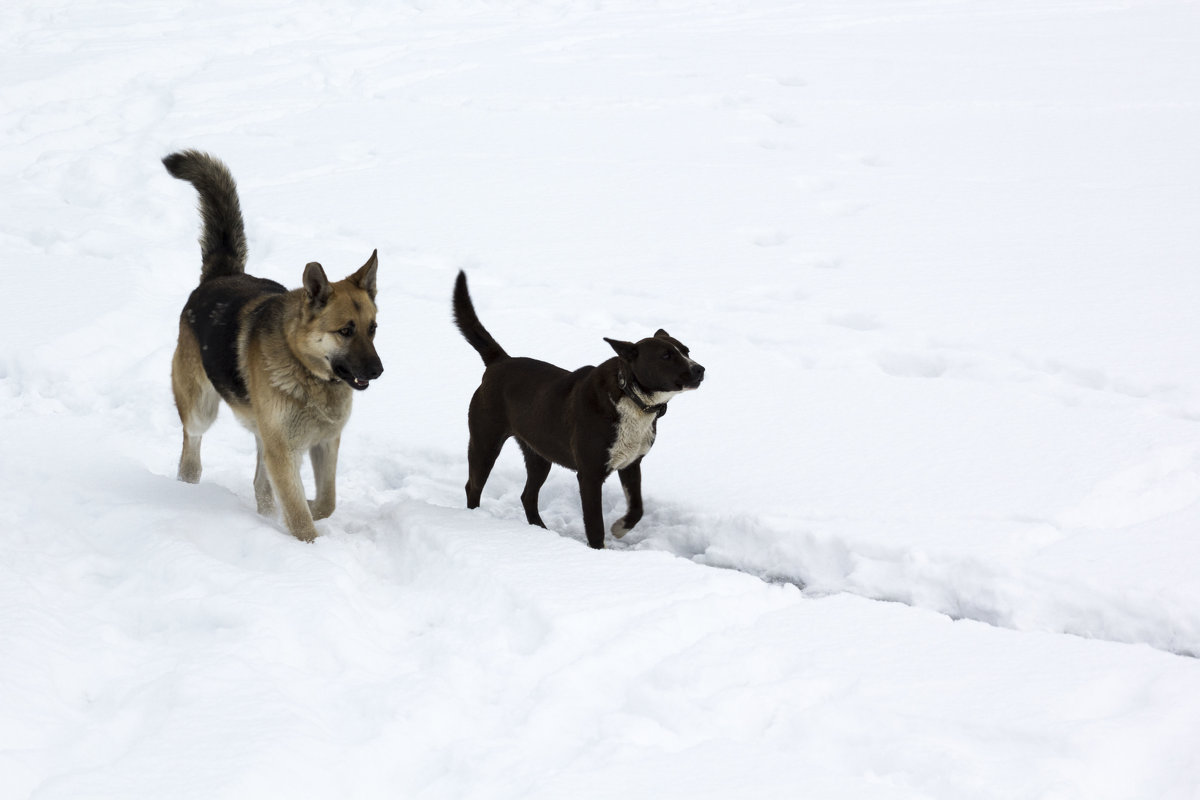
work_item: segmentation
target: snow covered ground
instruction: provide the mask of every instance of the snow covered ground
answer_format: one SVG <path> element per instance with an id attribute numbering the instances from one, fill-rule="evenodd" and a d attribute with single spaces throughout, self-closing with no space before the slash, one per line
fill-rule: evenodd
<path id="1" fill-rule="evenodd" d="M 422 1 L 137 3 L 10 0 L 0 8 L 0 750 L 0 798 L 739 798 L 1200 798 L 1200 259 L 1200 7 L 1191 2 L 853 0 L 849 2 Z M 179 310 L 199 275 L 195 193 L 161 169 L 160 156 L 189 146 L 227 160 L 239 181 L 254 272 L 294 286 L 310 259 L 343 276 L 379 248 L 382 378 L 357 400 L 342 446 L 338 509 L 308 546 L 253 511 L 253 442 L 226 411 L 206 439 L 201 484 L 175 482 L 180 433 L 167 379 Z M 647 518 L 606 552 L 585 548 L 574 476 L 555 469 L 541 496 L 548 532 L 523 523 L 521 457 L 509 444 L 475 513 L 464 509 L 466 406 L 482 366 L 450 322 L 449 293 L 457 269 L 467 270 L 480 317 L 508 351 L 574 367 L 608 358 L 603 336 L 636 339 L 664 326 L 708 368 L 705 386 L 674 401 L 644 466 Z M 615 478 L 604 494 L 609 524 L 624 510 Z"/>

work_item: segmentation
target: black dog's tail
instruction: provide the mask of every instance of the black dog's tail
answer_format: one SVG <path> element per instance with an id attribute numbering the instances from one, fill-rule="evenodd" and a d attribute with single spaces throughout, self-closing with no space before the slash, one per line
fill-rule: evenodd
<path id="1" fill-rule="evenodd" d="M 199 203 L 203 225 L 200 241 L 202 256 L 201 282 L 217 277 L 244 274 L 247 255 L 246 240 L 236 185 L 228 167 L 221 161 L 207 154 L 194 150 L 186 150 L 163 157 L 163 164 L 172 176 L 190 182 L 199 193 Z"/>
<path id="2" fill-rule="evenodd" d="M 485 366 L 510 357 L 485 329 L 477 316 L 467 288 L 467 280 L 464 272 L 460 271 L 456 280 L 453 296 L 453 310 L 455 323 L 466 340 L 475 348 L 482 358 Z"/>

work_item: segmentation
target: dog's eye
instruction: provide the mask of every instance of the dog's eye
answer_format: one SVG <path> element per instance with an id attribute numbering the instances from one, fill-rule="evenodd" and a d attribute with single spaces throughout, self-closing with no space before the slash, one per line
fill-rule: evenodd
<path id="1" fill-rule="evenodd" d="M 337 331 L 342 336 L 348 338 L 354 335 L 354 328 L 352 325 L 348 325 Z"/>
<path id="2" fill-rule="evenodd" d="M 374 336 L 377 328 L 377 323 L 372 322 L 369 327 L 368 331 L 368 335 L 372 337 Z"/>
<path id="3" fill-rule="evenodd" d="M 673 354 L 670 352 L 665 352 L 661 357 L 662 360 L 669 360 L 671 359 Z"/>

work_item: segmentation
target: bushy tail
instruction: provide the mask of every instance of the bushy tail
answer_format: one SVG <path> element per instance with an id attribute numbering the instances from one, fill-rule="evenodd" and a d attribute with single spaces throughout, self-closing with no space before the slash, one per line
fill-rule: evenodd
<path id="1" fill-rule="evenodd" d="M 203 225 L 200 241 L 202 256 L 201 282 L 215 277 L 244 274 L 247 252 L 245 234 L 236 185 L 228 167 L 221 161 L 207 154 L 194 150 L 186 150 L 163 157 L 163 164 L 172 176 L 190 182 L 199 193 L 199 203 Z"/>
<path id="2" fill-rule="evenodd" d="M 466 340 L 475 348 L 482 358 L 485 366 L 510 357 L 485 329 L 477 316 L 468 291 L 465 273 L 460 271 L 456 280 L 453 296 L 453 310 L 455 323 Z"/>

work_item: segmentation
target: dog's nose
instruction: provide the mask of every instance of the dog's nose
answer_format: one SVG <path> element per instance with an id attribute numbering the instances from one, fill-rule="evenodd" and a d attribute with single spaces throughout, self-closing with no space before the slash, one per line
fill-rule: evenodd
<path id="1" fill-rule="evenodd" d="M 691 374 L 694 379 L 698 381 L 703 379 L 705 371 L 705 369 L 702 365 L 694 364 L 691 368 Z"/>
<path id="2" fill-rule="evenodd" d="M 382 361 L 376 360 L 367 366 L 362 377 L 368 380 L 373 380 L 379 377 L 383 371 Z"/>

